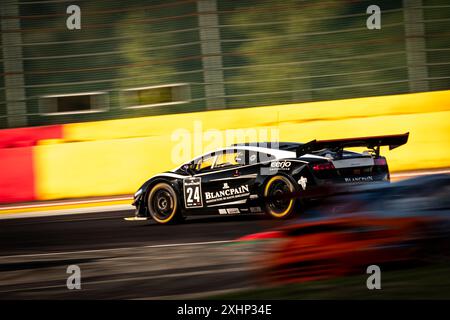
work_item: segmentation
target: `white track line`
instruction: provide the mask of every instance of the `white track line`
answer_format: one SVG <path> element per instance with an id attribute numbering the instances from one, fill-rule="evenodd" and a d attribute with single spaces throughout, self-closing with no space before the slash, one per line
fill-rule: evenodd
<path id="1" fill-rule="evenodd" d="M 130 202 L 134 199 L 133 198 L 132 196 L 124 196 L 120 197 L 114 197 L 101 199 L 79 200 L 73 200 L 54 202 L 35 204 L 20 205 L 16 205 L 1 207 L 0 210 L 21 209 L 34 208 L 47 207 L 63 205 L 72 205 L 81 204 L 98 203 L 116 201 L 129 200 Z"/>
<path id="2" fill-rule="evenodd" d="M 116 211 L 126 211 L 133 210 L 136 208 L 130 204 L 121 204 L 116 205 L 86 207 L 84 208 L 62 209 L 54 209 L 43 211 L 36 211 L 20 213 L 1 213 L 0 209 L 0 220 L 5 219 L 25 218 L 44 217 L 66 215 L 78 214 L 91 213 L 103 212 Z"/>
<path id="3" fill-rule="evenodd" d="M 58 255 L 84 254 L 91 253 L 102 252 L 117 251 L 134 249 L 151 248 L 177 247 L 184 246 L 208 245 L 213 244 L 223 244 L 228 243 L 235 242 L 235 240 L 217 240 L 219 241 L 195 242 L 187 243 L 165 244 L 153 245 L 143 246 L 129 247 L 115 248 L 99 249 L 78 251 L 60 252 L 49 253 L 29 254 L 20 255 L 0 256 L 0 259 L 23 258 L 34 257 L 42 257 Z"/>
<path id="4" fill-rule="evenodd" d="M 204 299 L 207 297 L 215 296 L 234 293 L 238 292 L 254 290 L 258 288 L 254 286 L 248 286 L 246 287 L 242 287 L 229 289 L 219 290 L 205 291 L 197 293 L 178 294 L 174 295 L 158 296 L 153 296 L 141 298 L 131 299 L 132 300 L 183 300 L 200 299 Z"/>
<path id="5" fill-rule="evenodd" d="M 226 268 L 222 269 L 210 270 L 187 272 L 170 274 L 166 274 L 149 276 L 133 277 L 118 279 L 101 280 L 93 281 L 83 281 L 82 286 L 93 285 L 114 283 L 123 282 L 136 281 L 151 280 L 168 278 L 189 277 L 207 275 L 211 274 L 226 273 L 243 272 L 257 270 L 257 267 L 238 267 L 236 268 Z M 25 291 L 41 290 L 61 288 L 67 288 L 66 284 L 61 285 L 43 286 L 38 287 L 26 288 L 21 288 L 8 290 L 4 290 L 0 291 L 1 294 L 5 293 Z"/>

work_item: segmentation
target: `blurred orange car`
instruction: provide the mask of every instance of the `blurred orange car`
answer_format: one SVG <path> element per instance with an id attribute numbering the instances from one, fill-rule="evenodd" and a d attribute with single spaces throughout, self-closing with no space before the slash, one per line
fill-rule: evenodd
<path id="1" fill-rule="evenodd" d="M 257 257 L 257 264 L 262 265 L 260 275 L 265 282 L 277 283 L 301 282 L 355 274 L 365 274 L 368 266 L 377 265 L 384 270 L 402 267 L 412 267 L 419 263 L 425 263 L 450 258 L 450 175 L 433 175 L 406 180 L 388 185 L 368 188 L 359 186 L 352 191 L 331 196 L 327 204 L 314 212 L 318 218 L 300 219 L 283 228 L 243 237 L 239 240 L 274 239 L 263 243 L 263 253 Z"/>
<path id="2" fill-rule="evenodd" d="M 353 215 L 344 217 L 299 223 L 276 232 L 266 233 L 265 238 L 274 238 L 278 239 L 263 255 L 259 257 L 257 263 L 262 266 L 262 277 L 264 282 L 279 283 L 302 282 L 329 278 L 353 274 L 364 274 L 368 266 L 374 264 L 386 269 L 399 267 L 420 262 L 426 249 L 427 231 L 431 230 L 436 220 L 422 217 L 383 218 L 358 216 Z M 251 239 L 259 235 L 253 235 L 242 239 Z"/>

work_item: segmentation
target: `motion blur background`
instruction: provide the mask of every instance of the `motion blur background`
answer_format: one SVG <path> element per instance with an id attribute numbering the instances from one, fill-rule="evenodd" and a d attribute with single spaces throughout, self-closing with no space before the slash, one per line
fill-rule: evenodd
<path id="1" fill-rule="evenodd" d="M 450 298 L 449 175 L 427 175 L 431 172 L 450 172 L 450 4 L 448 0 L 341 0 L 337 1 L 125 0 L 0 0 L 0 299 L 138 298 L 209 297 L 232 290 L 270 284 L 300 282 L 300 286 L 224 295 L 228 298 Z M 288 222 L 243 215 L 210 217 L 192 217 L 180 225 L 160 226 L 143 221 L 129 224 L 122 218 L 131 215 L 131 196 L 148 177 L 181 164 L 174 151 L 179 143 L 190 147 L 192 157 L 209 150 L 195 150 L 195 138 L 211 147 L 202 134 L 213 130 L 225 133 L 245 129 L 267 132 L 275 128 L 282 142 L 410 133 L 408 144 L 390 151 L 383 147 L 392 174 L 405 177 L 420 177 L 391 184 L 362 186 L 303 212 Z M 372 263 L 382 266 L 382 290 L 367 290 L 366 267 Z M 78 264 L 83 270 L 82 290 L 67 290 L 67 265 Z M 381 29 L 367 29 L 367 8 L 373 4 L 381 8 Z M 81 29 L 68 30 L 72 15 L 66 11 L 73 4 L 81 9 Z M 176 132 L 189 133 L 192 140 L 182 141 L 173 138 Z M 114 199 L 120 198 L 126 209 L 118 209 Z"/>
<path id="2" fill-rule="evenodd" d="M 215 0 L 153 1 L 91 1 L 61 0 L 23 1 L 5 0 L 1 2 L 0 125 L 0 140 L 3 182 L 0 186 L 0 201 L 7 202 L 133 193 L 147 175 L 173 168 L 170 134 L 179 127 L 192 131 L 193 121 L 202 120 L 204 130 L 212 128 L 222 130 L 249 127 L 277 127 L 282 140 L 307 141 L 311 139 L 411 132 L 409 145 L 388 155 L 393 171 L 446 167 L 450 165 L 449 135 L 450 39 L 450 4 L 445 0 L 363 1 L 225 1 Z M 367 8 L 374 3 L 381 8 L 381 30 L 369 30 L 366 26 Z M 81 30 L 69 30 L 65 23 L 70 16 L 65 9 L 73 3 L 81 8 Z"/>
<path id="3" fill-rule="evenodd" d="M 372 96 L 448 89 L 450 82 L 450 5 L 446 0 L 364 1 L 210 1 L 205 0 L 167 1 L 73 1 L 57 0 L 35 1 L 6 1 L 2 2 L 2 43 L 0 94 L 0 124 L 2 128 L 198 111 Z M 88 107 L 78 100 L 79 109 L 65 110 L 86 112 L 78 114 L 47 115 L 39 101 L 42 96 L 76 94 L 85 92 L 102 92 L 97 105 Z M 129 109 L 132 104 L 122 90 L 150 86 L 168 86 L 147 93 L 137 105 L 160 104 L 149 108 Z M 375 3 L 382 9 L 381 30 L 368 30 L 366 26 L 366 8 Z M 66 8 L 73 3 L 81 8 L 81 30 L 68 30 L 66 26 Z"/>

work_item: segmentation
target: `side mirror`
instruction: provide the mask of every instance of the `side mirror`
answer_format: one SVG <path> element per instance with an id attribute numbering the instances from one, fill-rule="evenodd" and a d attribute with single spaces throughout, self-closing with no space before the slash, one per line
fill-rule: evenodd
<path id="1" fill-rule="evenodd" d="M 195 171 L 193 170 L 191 165 L 190 164 L 186 164 L 182 166 L 182 170 L 190 175 L 194 175 L 195 173 Z"/>

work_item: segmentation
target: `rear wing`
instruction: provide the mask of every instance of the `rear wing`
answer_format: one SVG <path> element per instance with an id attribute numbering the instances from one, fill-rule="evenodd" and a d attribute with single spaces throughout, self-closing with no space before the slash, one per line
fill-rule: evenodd
<path id="1" fill-rule="evenodd" d="M 380 147 L 383 146 L 389 146 L 389 150 L 391 150 L 407 143 L 409 135 L 409 132 L 404 134 L 378 136 L 364 137 L 340 139 L 328 140 L 313 140 L 298 147 L 296 151 L 297 157 L 299 157 L 305 154 L 324 149 L 328 149 L 336 151 L 341 151 L 345 148 L 356 147 L 366 147 L 374 150 L 377 156 L 379 155 Z"/>

